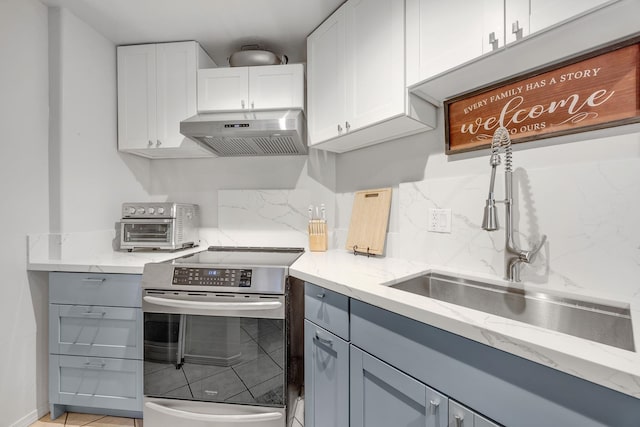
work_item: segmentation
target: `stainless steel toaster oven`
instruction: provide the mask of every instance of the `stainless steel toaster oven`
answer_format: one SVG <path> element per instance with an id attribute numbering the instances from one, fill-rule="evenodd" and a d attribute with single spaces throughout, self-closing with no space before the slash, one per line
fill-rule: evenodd
<path id="1" fill-rule="evenodd" d="M 199 209 L 198 205 L 166 202 L 157 203 L 122 203 L 122 218 L 120 222 L 120 248 L 124 250 L 133 251 L 134 249 L 175 250 L 198 245 Z"/>

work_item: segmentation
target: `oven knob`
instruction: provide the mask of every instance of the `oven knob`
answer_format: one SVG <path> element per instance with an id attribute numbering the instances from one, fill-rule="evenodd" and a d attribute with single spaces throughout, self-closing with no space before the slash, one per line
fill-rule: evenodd
<path id="1" fill-rule="evenodd" d="M 131 214 L 135 214 L 136 210 L 136 208 L 134 207 L 131 207 L 127 208 L 127 213 Z"/>
<path id="2" fill-rule="evenodd" d="M 139 208 L 136 210 L 137 214 L 143 214 L 145 213 L 145 209 L 143 208 Z"/>
<path id="3" fill-rule="evenodd" d="M 151 206 L 148 210 L 149 215 L 150 214 L 154 214 L 155 213 L 155 209 L 152 207 Z"/>
<path id="4" fill-rule="evenodd" d="M 158 207 L 157 212 L 157 213 L 161 215 L 164 214 L 165 210 L 163 207 Z"/>

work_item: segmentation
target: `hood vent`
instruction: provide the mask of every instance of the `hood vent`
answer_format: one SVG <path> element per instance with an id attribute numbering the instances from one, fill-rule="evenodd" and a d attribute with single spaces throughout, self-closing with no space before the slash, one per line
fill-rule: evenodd
<path id="1" fill-rule="evenodd" d="M 202 113 L 181 122 L 180 127 L 181 133 L 212 151 L 220 157 L 247 156 L 291 155 L 302 155 L 307 153 L 305 138 L 304 116 L 301 110 L 283 110 L 279 111 L 263 111 L 232 113 Z"/>

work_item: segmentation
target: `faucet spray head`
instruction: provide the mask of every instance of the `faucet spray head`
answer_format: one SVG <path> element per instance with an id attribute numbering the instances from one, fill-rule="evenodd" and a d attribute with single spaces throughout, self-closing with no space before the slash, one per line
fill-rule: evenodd
<path id="1" fill-rule="evenodd" d="M 482 228 L 487 231 L 494 231 L 499 229 L 499 226 L 497 214 L 497 210 L 495 204 L 495 200 L 491 194 L 490 198 L 486 200 L 486 204 L 484 210 L 483 222 L 482 223 Z"/>

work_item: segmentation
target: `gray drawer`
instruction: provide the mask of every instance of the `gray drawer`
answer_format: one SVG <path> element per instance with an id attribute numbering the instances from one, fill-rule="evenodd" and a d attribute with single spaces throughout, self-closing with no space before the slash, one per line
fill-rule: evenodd
<path id="1" fill-rule="evenodd" d="M 140 285 L 141 275 L 119 274 L 79 273 L 65 273 L 55 272 L 50 274 L 49 283 L 49 302 L 59 304 L 77 304 L 130 307 L 141 307 L 141 290 Z"/>
<path id="2" fill-rule="evenodd" d="M 133 411 L 142 411 L 142 361 L 134 360 L 58 355 L 51 355 L 49 359 L 50 363 L 50 392 L 49 396 L 51 404 L 60 404 Z"/>
<path id="3" fill-rule="evenodd" d="M 74 305 L 65 305 L 49 304 L 49 350 L 51 354 L 59 354 L 89 356 L 97 356 L 117 358 L 142 359 L 142 310 L 138 308 Z"/>
<path id="4" fill-rule="evenodd" d="M 331 291 L 310 283 L 305 282 L 305 318 L 320 326 L 349 342 L 349 298 L 341 294 Z"/>

